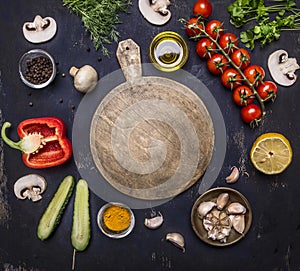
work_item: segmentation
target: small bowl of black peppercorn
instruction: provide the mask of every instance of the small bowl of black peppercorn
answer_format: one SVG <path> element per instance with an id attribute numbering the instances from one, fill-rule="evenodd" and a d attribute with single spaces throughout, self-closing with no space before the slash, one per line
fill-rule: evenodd
<path id="1" fill-rule="evenodd" d="M 43 88 L 49 85 L 54 79 L 56 75 L 56 65 L 54 60 L 52 56 L 47 52 L 41 49 L 34 49 L 24 53 L 19 62 L 19 73 L 22 81 L 28 86 L 32 88 L 39 89 Z"/>

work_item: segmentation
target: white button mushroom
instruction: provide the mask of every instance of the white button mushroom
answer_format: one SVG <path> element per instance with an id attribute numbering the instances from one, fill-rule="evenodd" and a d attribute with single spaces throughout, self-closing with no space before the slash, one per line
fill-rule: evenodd
<path id="1" fill-rule="evenodd" d="M 85 65 L 79 69 L 73 66 L 70 70 L 69 72 L 72 77 L 74 77 L 74 87 L 79 91 L 83 93 L 85 93 L 89 92 L 94 89 L 97 84 L 98 80 L 98 75 L 96 71 L 92 66 L 88 65 Z"/>
<path id="2" fill-rule="evenodd" d="M 290 58 L 288 57 L 288 53 L 284 50 L 277 50 L 270 55 L 268 59 L 268 67 L 271 75 L 274 81 L 279 84 L 283 86 L 290 86 L 296 82 L 297 76 L 295 75 L 295 71 L 300 68 L 295 58 Z"/>
<path id="3" fill-rule="evenodd" d="M 170 19 L 171 17 L 171 13 L 168 9 L 169 4 L 170 6 L 170 1 L 168 0 L 139 0 L 139 9 L 142 14 L 149 23 L 156 25 L 163 25 L 167 23 Z"/>
<path id="4" fill-rule="evenodd" d="M 36 15 L 33 22 L 25 22 L 23 25 L 23 33 L 25 38 L 29 41 L 33 43 L 40 43 L 45 42 L 53 38 L 56 33 L 57 29 L 57 25 L 55 20 L 51 17 L 47 17 L 43 18 L 39 15 Z"/>
<path id="5" fill-rule="evenodd" d="M 22 177 L 17 180 L 14 185 L 14 192 L 17 198 L 22 199 L 26 199 L 26 198 L 30 199 L 34 202 L 39 200 L 42 198 L 41 194 L 45 191 L 47 184 L 45 178 L 39 175 L 35 174 L 30 174 Z"/>

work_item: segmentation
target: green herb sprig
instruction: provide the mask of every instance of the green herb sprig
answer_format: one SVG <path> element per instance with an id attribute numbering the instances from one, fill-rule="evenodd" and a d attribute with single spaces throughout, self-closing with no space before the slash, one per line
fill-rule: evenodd
<path id="1" fill-rule="evenodd" d="M 258 41 L 262 47 L 267 44 L 279 39 L 282 31 L 289 30 L 300 30 L 300 9 L 298 8 L 293 0 L 277 0 L 269 1 L 273 4 L 266 6 L 264 0 L 237 0 L 228 6 L 228 11 L 230 14 L 230 22 L 237 28 L 241 27 L 254 20 L 255 25 L 241 32 L 240 36 L 241 40 L 247 48 L 253 50 L 255 46 L 255 42 Z"/>
<path id="2" fill-rule="evenodd" d="M 73 12 L 78 15 L 81 19 L 85 28 L 90 32 L 90 37 L 97 51 L 100 47 L 104 56 L 109 56 L 109 51 L 105 45 L 114 42 L 118 42 L 120 34 L 117 30 L 116 25 L 122 23 L 119 18 L 119 12 L 127 12 L 128 8 L 133 3 L 129 0 L 62 0 L 64 6 L 66 6 Z"/>

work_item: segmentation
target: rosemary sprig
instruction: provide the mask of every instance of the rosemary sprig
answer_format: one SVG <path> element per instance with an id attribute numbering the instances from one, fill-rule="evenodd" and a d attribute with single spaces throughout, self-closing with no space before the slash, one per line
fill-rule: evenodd
<path id="1" fill-rule="evenodd" d="M 80 17 L 86 30 L 90 32 L 90 37 L 97 51 L 100 47 L 104 56 L 109 56 L 109 51 L 105 45 L 114 42 L 118 42 L 120 35 L 115 25 L 122 23 L 119 18 L 119 12 L 127 12 L 128 6 L 133 4 L 130 0 L 62 0 L 64 6 L 67 6 L 69 9 Z"/>

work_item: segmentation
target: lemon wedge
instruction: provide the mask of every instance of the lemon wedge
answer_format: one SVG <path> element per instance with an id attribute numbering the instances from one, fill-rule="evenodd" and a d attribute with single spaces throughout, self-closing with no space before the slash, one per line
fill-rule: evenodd
<path id="1" fill-rule="evenodd" d="M 286 137 L 281 134 L 277 133 L 265 133 L 258 137 L 253 144 L 250 153 L 250 157 L 251 161 L 256 169 L 266 174 L 271 175 L 278 174 L 284 171 L 290 164 L 292 160 L 292 149 L 289 141 Z"/>

